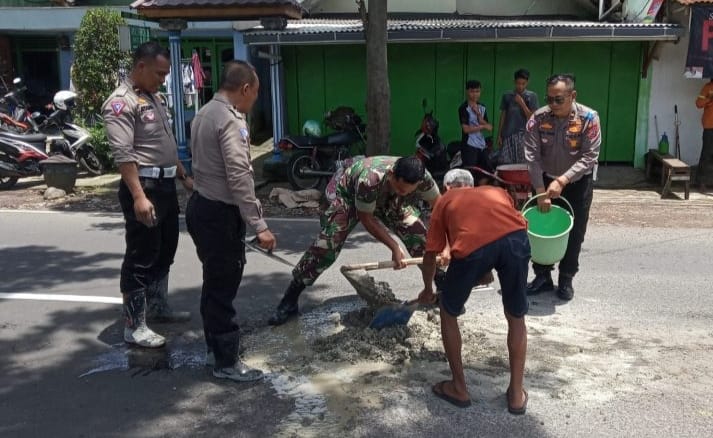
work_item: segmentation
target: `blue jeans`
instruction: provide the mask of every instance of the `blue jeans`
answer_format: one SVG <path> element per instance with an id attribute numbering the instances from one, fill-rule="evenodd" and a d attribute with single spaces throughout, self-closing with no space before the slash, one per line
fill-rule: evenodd
<path id="1" fill-rule="evenodd" d="M 505 236 L 474 251 L 465 258 L 451 260 L 446 273 L 446 278 L 441 297 L 442 306 L 451 316 L 457 316 L 462 313 L 464 304 L 468 299 L 472 289 L 482 277 L 493 269 L 497 272 L 502 291 L 502 302 L 507 313 L 515 317 L 522 317 L 527 313 L 529 306 L 526 291 L 528 268 L 530 257 L 530 247 L 528 238 L 525 230 L 519 230 Z"/>

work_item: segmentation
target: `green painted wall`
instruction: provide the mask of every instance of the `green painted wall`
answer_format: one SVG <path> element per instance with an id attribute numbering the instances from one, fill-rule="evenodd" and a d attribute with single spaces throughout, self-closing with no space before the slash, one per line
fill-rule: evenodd
<path id="1" fill-rule="evenodd" d="M 482 84 L 481 102 L 486 105 L 490 120 L 496 128 L 499 120 L 499 106 L 502 93 L 512 87 L 513 72 L 521 67 L 531 71 L 530 89 L 537 93 L 543 106 L 545 93 L 545 79 L 554 72 L 574 73 L 577 78 L 578 101 L 598 111 L 604 128 L 601 161 L 634 163 L 641 57 L 641 44 L 637 42 L 578 42 L 544 43 L 438 43 L 393 44 L 389 46 L 389 74 L 391 89 L 392 137 L 392 154 L 405 155 L 414 152 L 415 132 L 420 126 L 423 99 L 427 100 L 427 111 L 433 110 L 440 123 L 442 140 L 447 143 L 461 138 L 456 109 L 464 99 L 464 80 L 479 79 Z M 360 45 L 334 46 L 283 46 L 288 124 L 289 132 L 298 134 L 304 121 L 310 119 L 321 120 L 326 111 L 340 105 L 352 106 L 364 116 L 366 91 L 364 46 Z"/>

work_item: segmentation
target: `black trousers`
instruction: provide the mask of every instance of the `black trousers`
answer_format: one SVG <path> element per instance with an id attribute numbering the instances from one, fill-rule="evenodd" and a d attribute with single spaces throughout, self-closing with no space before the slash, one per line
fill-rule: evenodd
<path id="1" fill-rule="evenodd" d="M 709 168 L 713 161 L 713 129 L 704 129 L 702 137 L 702 147 L 695 178 L 695 183 L 710 183 L 708 179 L 710 171 Z"/>
<path id="2" fill-rule="evenodd" d="M 235 318 L 236 312 L 233 303 L 242 279 L 245 260 L 245 247 L 244 243 L 246 227 L 240 215 L 239 207 L 221 202 L 210 200 L 194 192 L 188 202 L 186 213 L 187 229 L 193 240 L 203 269 L 203 281 L 200 310 L 202 315 L 205 338 L 209 348 L 215 352 L 217 367 L 232 366 L 235 362 L 239 340 L 239 327 Z"/>
<path id="3" fill-rule="evenodd" d="M 574 215 L 574 220 L 573 227 L 569 235 L 568 243 L 564 258 L 559 262 L 559 274 L 562 276 L 573 277 L 579 271 L 579 256 L 586 232 L 593 195 L 593 178 L 591 174 L 583 177 L 579 180 L 566 186 L 561 195 L 571 204 Z M 536 274 L 546 272 L 552 270 L 553 265 L 541 265 L 533 262 L 533 268 Z M 557 199 L 552 202 L 570 211 L 563 201 Z M 553 179 L 543 174 L 545 187 L 547 187 Z"/>
<path id="4" fill-rule="evenodd" d="M 145 290 L 150 283 L 159 279 L 168 274 L 176 252 L 179 235 L 179 209 L 174 178 L 159 179 L 140 178 L 141 185 L 147 197 L 154 206 L 157 222 L 156 226 L 148 227 L 137 220 L 134 211 L 134 201 L 128 188 L 122 180 L 119 187 L 118 196 L 125 220 L 125 230 L 126 250 L 121 269 L 120 284 L 120 289 L 123 294 L 129 294 Z"/>
<path id="5" fill-rule="evenodd" d="M 463 142 L 461 149 L 461 158 L 463 163 L 462 166 L 467 168 L 470 167 L 475 166 L 492 173 L 494 170 L 489 158 L 489 152 L 485 149 L 478 149 L 470 146 Z M 474 174 L 477 182 L 478 177 Z"/>

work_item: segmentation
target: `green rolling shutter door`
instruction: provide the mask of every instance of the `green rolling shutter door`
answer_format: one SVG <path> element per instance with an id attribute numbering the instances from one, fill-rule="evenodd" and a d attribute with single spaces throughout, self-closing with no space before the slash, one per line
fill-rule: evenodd
<path id="1" fill-rule="evenodd" d="M 603 142 L 600 161 L 633 163 L 639 74 L 641 61 L 641 42 L 544 42 L 539 43 L 439 43 L 393 44 L 389 46 L 389 74 L 391 89 L 391 154 L 406 155 L 414 151 L 415 140 L 414 133 L 419 128 L 422 115 L 421 100 L 427 99 L 428 107 L 440 121 L 440 133 L 444 143 L 460 139 L 460 129 L 457 117 L 457 107 L 464 99 L 464 83 L 466 79 L 479 79 L 483 87 L 481 101 L 487 108 L 492 123 L 497 127 L 499 116 L 499 104 L 502 93 L 512 88 L 513 72 L 521 67 L 530 70 L 530 89 L 537 93 L 542 106 L 545 102 L 545 79 L 554 72 L 574 73 L 577 79 L 578 100 L 598 111 L 602 122 Z M 365 47 L 360 45 L 341 46 L 287 46 L 282 49 L 285 69 L 287 112 L 290 133 L 298 133 L 305 120 L 312 119 L 321 120 L 326 111 L 340 105 L 353 106 L 360 114 L 365 115 L 366 86 Z"/>

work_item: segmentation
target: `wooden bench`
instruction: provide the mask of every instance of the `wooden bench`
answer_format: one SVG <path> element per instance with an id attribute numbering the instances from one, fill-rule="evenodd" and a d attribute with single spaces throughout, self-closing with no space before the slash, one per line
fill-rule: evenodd
<path id="1" fill-rule="evenodd" d="M 661 194 L 662 199 L 667 194 L 671 192 L 671 186 L 673 181 L 680 181 L 684 182 L 684 195 L 686 200 L 689 200 L 690 182 L 690 167 L 684 162 L 676 158 L 669 154 L 661 154 L 655 149 L 650 149 L 646 165 L 646 175 L 647 179 L 651 177 L 653 166 L 660 163 L 661 167 L 661 183 L 662 187 Z"/>

